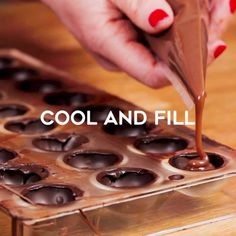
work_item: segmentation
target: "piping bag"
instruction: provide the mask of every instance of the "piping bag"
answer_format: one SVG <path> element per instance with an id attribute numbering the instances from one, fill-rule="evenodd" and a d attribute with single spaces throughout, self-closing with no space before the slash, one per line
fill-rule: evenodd
<path id="1" fill-rule="evenodd" d="M 195 104 L 196 122 L 196 147 L 199 159 L 190 161 L 190 168 L 193 169 L 204 170 L 204 168 L 211 168 L 206 154 L 203 150 L 202 141 L 202 114 L 206 95 L 205 90 L 205 81 L 207 65 L 207 46 L 208 38 L 207 25 L 209 21 L 208 4 L 208 0 L 167 0 L 174 12 L 175 17 L 173 25 L 169 29 L 162 33 L 157 35 L 146 35 L 146 38 L 150 46 L 157 58 L 158 62 L 161 66 L 163 73 L 172 84 L 182 97 L 188 108 L 192 108 Z"/>

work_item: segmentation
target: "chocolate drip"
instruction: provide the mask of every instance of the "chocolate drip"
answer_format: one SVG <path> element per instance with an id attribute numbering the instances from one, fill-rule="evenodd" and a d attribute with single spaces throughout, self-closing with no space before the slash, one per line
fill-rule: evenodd
<path id="1" fill-rule="evenodd" d="M 196 150 L 198 154 L 198 159 L 192 160 L 188 163 L 190 169 L 194 169 L 199 168 L 208 170 L 210 169 L 214 169 L 214 168 L 210 162 L 208 156 L 204 150 L 202 140 L 202 119 L 205 100 L 206 97 L 205 92 L 202 96 L 198 97 L 198 98 L 195 102 L 195 109 L 196 123 L 195 140 L 196 146 Z"/>

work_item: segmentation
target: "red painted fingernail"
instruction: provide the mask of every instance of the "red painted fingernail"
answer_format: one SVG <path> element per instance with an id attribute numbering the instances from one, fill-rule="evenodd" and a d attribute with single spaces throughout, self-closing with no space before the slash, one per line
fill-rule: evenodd
<path id="1" fill-rule="evenodd" d="M 231 13 L 234 13 L 236 10 L 236 0 L 230 0 L 230 9 Z"/>
<path id="2" fill-rule="evenodd" d="M 226 45 L 221 45 L 217 47 L 214 53 L 214 57 L 216 58 L 220 56 L 225 50 L 226 49 Z"/>
<path id="3" fill-rule="evenodd" d="M 149 19 L 149 24 L 153 27 L 155 27 L 158 23 L 159 22 L 165 18 L 168 17 L 168 14 L 164 11 L 160 9 L 158 9 L 154 11 L 150 14 L 148 21 Z"/>

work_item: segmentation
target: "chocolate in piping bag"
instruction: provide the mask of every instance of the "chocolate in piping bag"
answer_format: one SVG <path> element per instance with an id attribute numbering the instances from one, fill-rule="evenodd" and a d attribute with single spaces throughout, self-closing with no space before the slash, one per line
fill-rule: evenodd
<path id="1" fill-rule="evenodd" d="M 157 57 L 158 63 L 162 65 L 163 72 L 173 85 L 182 97 L 188 108 L 191 108 L 197 99 L 205 93 L 205 80 L 207 64 L 207 49 L 208 35 L 207 31 L 208 15 L 209 15 L 208 10 L 207 0 L 166 0 L 171 6 L 174 12 L 175 17 L 173 25 L 169 29 L 162 33 L 157 35 L 146 35 L 147 39 L 153 51 Z"/>

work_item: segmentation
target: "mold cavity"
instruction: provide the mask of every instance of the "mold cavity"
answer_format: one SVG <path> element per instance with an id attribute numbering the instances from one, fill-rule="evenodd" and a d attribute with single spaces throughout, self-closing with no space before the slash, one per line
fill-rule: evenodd
<path id="1" fill-rule="evenodd" d="M 32 92 L 47 93 L 55 92 L 57 90 L 62 88 L 62 84 L 59 80 L 49 79 L 44 79 L 46 80 L 40 79 L 34 79 L 30 80 L 25 80 L 21 82 L 19 82 L 17 86 L 21 91 L 28 92 Z"/>
<path id="2" fill-rule="evenodd" d="M 3 183 L 7 185 L 23 185 L 35 183 L 39 181 L 40 181 L 48 176 L 48 172 L 43 167 L 31 165 L 24 165 L 26 166 L 12 167 L 4 167 L 0 168 L 0 183 Z"/>
<path id="3" fill-rule="evenodd" d="M 149 184 L 153 183 L 157 178 L 157 175 L 149 170 L 137 168 L 121 168 L 114 170 L 110 171 L 106 171 L 101 173 L 97 176 L 97 180 L 102 184 L 110 187 L 119 188 L 131 188 L 142 187 Z"/>
<path id="4" fill-rule="evenodd" d="M 13 63 L 13 59 L 9 57 L 0 57 L 0 69 L 7 67 L 8 67 Z"/>
<path id="5" fill-rule="evenodd" d="M 79 107 L 75 110 L 79 110 L 82 111 L 86 115 L 89 110 L 91 114 L 91 119 L 89 119 L 93 122 L 104 122 L 106 119 L 111 110 L 115 117 L 119 115 L 119 111 L 123 111 L 121 109 L 110 106 L 104 105 L 99 105 L 95 106 L 91 106 Z M 75 116 L 76 120 L 80 120 L 81 119 L 77 117 L 79 116 Z"/>
<path id="6" fill-rule="evenodd" d="M 185 140 L 179 137 L 164 137 L 152 136 L 150 137 L 145 137 L 137 140 L 134 145 L 135 147 L 143 152 L 151 154 L 164 154 L 171 153 L 185 149 L 188 145 L 188 142 Z"/>
<path id="7" fill-rule="evenodd" d="M 81 152 L 76 152 L 68 155 L 64 158 L 64 162 L 69 165 L 76 168 L 81 169 L 97 169 L 106 167 L 111 166 L 121 161 L 122 159 L 123 158 L 119 155 L 110 152 L 102 151 L 85 151 Z"/>
<path id="8" fill-rule="evenodd" d="M 13 159 L 17 157 L 17 153 L 13 151 L 3 148 L 0 148 L 0 164 L 2 164 L 8 162 L 8 161 Z"/>
<path id="9" fill-rule="evenodd" d="M 23 115 L 29 110 L 26 106 L 15 104 L 3 104 L 1 105 L 0 106 L 0 118 L 4 118 L 18 116 Z"/>
<path id="10" fill-rule="evenodd" d="M 45 205 L 56 205 L 58 206 L 70 203 L 76 200 L 76 198 L 83 195 L 82 191 L 73 187 L 61 185 L 54 185 L 46 186 L 40 185 L 42 186 L 35 186 L 23 192 L 22 194 L 36 204 Z"/>
<path id="11" fill-rule="evenodd" d="M 60 92 L 52 93 L 50 94 L 45 96 L 44 100 L 47 104 L 51 105 L 64 106 L 79 106 L 83 104 L 88 102 L 93 99 L 93 96 L 88 94 L 77 92 L 69 92 L 64 91 Z"/>
<path id="12" fill-rule="evenodd" d="M 34 118 L 28 118 L 26 119 L 14 121 L 11 121 L 5 124 L 5 128 L 10 131 L 13 132 L 17 133 L 30 134 L 35 134 L 40 133 L 47 132 L 55 128 L 56 127 L 55 124 L 48 125 L 44 125 L 41 121 L 40 119 Z"/>
<path id="13" fill-rule="evenodd" d="M 146 134 L 148 131 L 147 125 L 138 125 L 130 124 L 126 122 L 125 121 L 122 125 L 118 125 L 112 124 L 105 125 L 103 126 L 103 130 L 107 133 L 111 134 L 112 135 L 127 137 L 134 137 Z"/>
<path id="14" fill-rule="evenodd" d="M 72 150 L 72 149 L 80 147 L 83 144 L 88 142 L 89 141 L 87 137 L 73 133 L 72 134 L 66 133 L 59 133 L 57 134 L 56 134 L 40 137 L 33 140 L 33 145 L 38 148 L 45 151 L 58 152 L 64 152 Z"/>
<path id="15" fill-rule="evenodd" d="M 37 76 L 38 74 L 39 73 L 35 70 L 30 68 L 20 67 L 8 67 L 10 68 L 6 68 L 0 69 L 0 79 L 14 79 L 16 81 L 22 81 L 24 80 L 33 78 Z"/>
<path id="16" fill-rule="evenodd" d="M 207 153 L 207 154 L 209 158 L 209 162 L 210 162 L 209 166 L 197 168 L 195 168 L 189 165 L 189 161 L 194 159 L 198 159 L 199 157 L 197 153 L 185 153 L 187 154 L 183 154 L 176 156 L 172 157 L 169 161 L 170 165 L 178 169 L 190 171 L 205 171 L 212 170 L 220 168 L 224 166 L 225 162 L 223 157 L 217 154 L 211 153 Z"/>
<path id="17" fill-rule="evenodd" d="M 170 180 L 175 181 L 184 179 L 184 176 L 183 175 L 175 174 L 176 175 L 172 175 L 168 177 L 169 179 Z"/>

